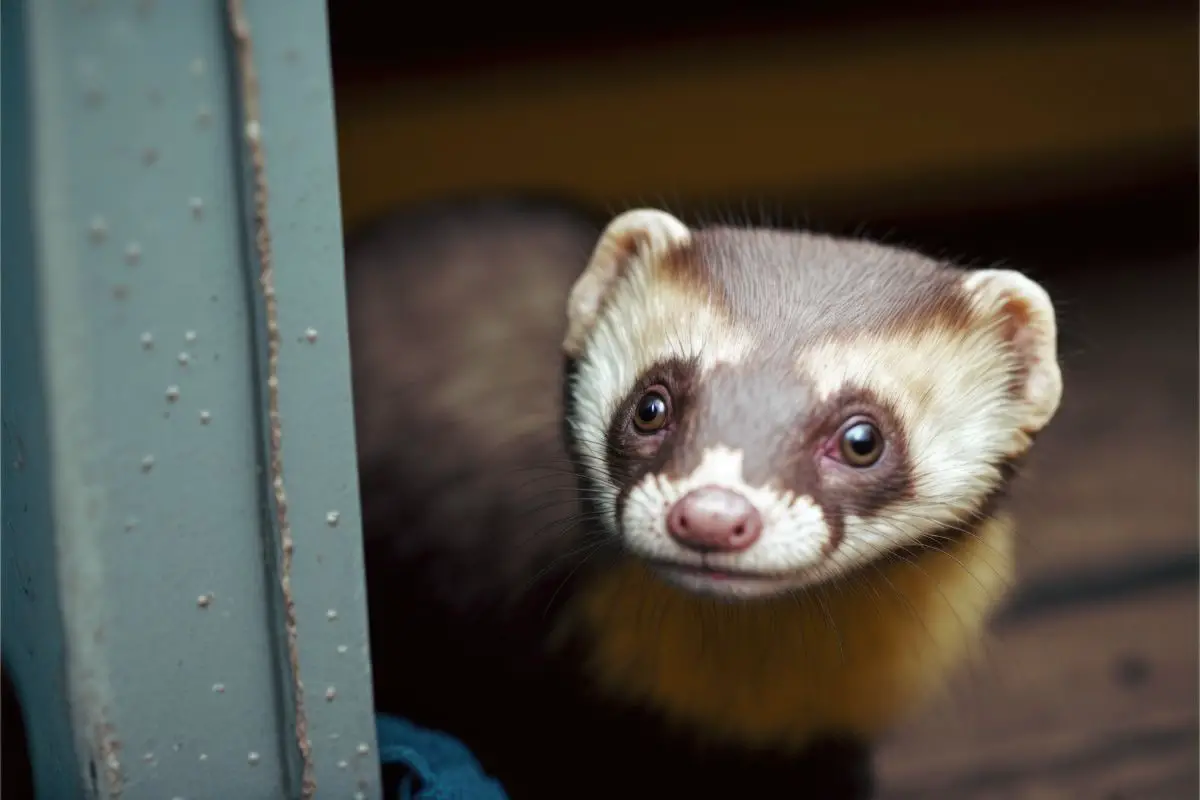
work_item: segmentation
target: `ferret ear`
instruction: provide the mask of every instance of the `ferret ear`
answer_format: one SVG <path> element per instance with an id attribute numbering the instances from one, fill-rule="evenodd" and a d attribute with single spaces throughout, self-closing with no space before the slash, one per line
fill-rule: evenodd
<path id="1" fill-rule="evenodd" d="M 964 283 L 982 314 L 996 323 L 1003 339 L 1010 345 L 1018 360 L 1016 376 L 1025 407 L 1019 429 L 1027 434 L 1034 434 L 1046 426 L 1057 411 L 1062 397 L 1063 383 L 1057 352 L 1057 331 L 1055 309 L 1047 292 L 1036 282 L 1016 271 L 1001 269 L 986 269 L 970 272 Z"/>
<path id="2" fill-rule="evenodd" d="M 620 214 L 611 221 L 602 233 L 585 270 L 572 287 L 567 305 L 568 327 L 563 344 L 564 351 L 571 359 L 580 357 L 607 298 L 631 264 L 655 254 L 661 254 L 688 244 L 692 234 L 685 224 L 666 212 L 654 209 L 635 209 Z"/>

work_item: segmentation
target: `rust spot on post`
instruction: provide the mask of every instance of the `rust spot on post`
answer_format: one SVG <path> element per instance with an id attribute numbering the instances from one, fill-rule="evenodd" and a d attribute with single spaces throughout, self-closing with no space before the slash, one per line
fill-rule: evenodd
<path id="1" fill-rule="evenodd" d="M 252 172 L 255 245 L 260 269 L 259 280 L 267 340 L 267 397 L 269 424 L 269 445 L 268 464 L 274 498 L 280 550 L 280 586 L 284 610 L 287 648 L 294 685 L 294 708 L 296 741 L 302 760 L 301 797 L 310 800 L 315 796 L 316 784 L 311 745 L 308 737 L 304 692 L 300 671 L 296 615 L 290 580 L 294 544 L 290 527 L 282 461 L 282 429 L 279 411 L 278 366 L 281 343 L 274 283 L 268 208 L 268 189 L 265 170 L 265 154 L 261 138 L 259 87 L 253 56 L 253 43 L 243 0 L 228 0 L 228 19 L 236 48 L 244 135 Z"/>

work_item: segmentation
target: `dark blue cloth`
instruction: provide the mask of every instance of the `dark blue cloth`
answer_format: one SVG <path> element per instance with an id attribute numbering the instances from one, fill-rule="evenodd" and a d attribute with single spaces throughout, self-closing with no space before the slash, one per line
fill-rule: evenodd
<path id="1" fill-rule="evenodd" d="M 498 782 L 486 774 L 471 752 L 459 741 L 448 734 L 419 727 L 404 719 L 382 714 L 376 717 L 378 744 L 381 762 L 385 766 L 399 766 L 402 774 L 396 796 L 401 800 L 509 800 Z"/>

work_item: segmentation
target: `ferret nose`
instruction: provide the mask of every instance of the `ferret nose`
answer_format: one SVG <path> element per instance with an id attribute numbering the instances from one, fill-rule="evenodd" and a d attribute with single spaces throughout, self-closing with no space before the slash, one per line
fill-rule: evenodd
<path id="1" fill-rule="evenodd" d="M 715 486 L 708 486 L 693 490 L 675 502 L 667 516 L 667 532 L 684 547 L 704 552 L 735 552 L 747 549 L 761 536 L 763 524 L 759 512 L 749 500 L 736 491 Z"/>

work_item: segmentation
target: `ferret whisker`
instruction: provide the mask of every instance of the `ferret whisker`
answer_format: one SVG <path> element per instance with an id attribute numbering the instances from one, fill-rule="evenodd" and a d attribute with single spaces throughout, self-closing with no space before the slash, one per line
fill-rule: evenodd
<path id="1" fill-rule="evenodd" d="M 576 456 L 541 461 L 537 464 L 522 466 L 518 468 L 523 471 L 540 469 L 563 465 L 575 472 L 581 472 L 585 466 L 600 467 L 604 465 L 603 459 L 586 453 L 581 453 Z"/>
<path id="2" fill-rule="evenodd" d="M 826 602 L 823 586 L 817 586 L 814 592 L 814 598 L 836 640 L 840 665 L 844 667 L 846 663 L 846 653 L 842 635 L 836 620 L 832 614 Z"/>
<path id="3" fill-rule="evenodd" d="M 985 604 L 991 606 L 996 602 L 1010 584 L 999 572 L 995 573 L 997 578 L 1001 583 L 1002 591 L 990 590 L 963 562 L 948 551 L 942 548 L 934 548 L 943 554 L 951 557 L 962 569 L 964 573 L 974 581 L 981 591 L 985 600 Z M 934 583 L 939 594 L 958 622 L 960 627 L 964 632 L 970 629 L 957 608 L 944 593 L 940 584 Z M 928 577 L 928 573 L 914 560 L 903 558 L 909 565 Z M 985 660 L 989 661 L 987 650 L 988 645 L 986 635 L 979 641 L 985 652 Z M 975 669 L 974 662 L 968 660 L 966 666 L 975 676 Z M 995 569 L 989 564 L 989 568 Z"/>
<path id="4" fill-rule="evenodd" d="M 576 477 L 575 481 L 567 481 L 572 475 L 554 475 L 536 477 L 520 483 L 512 488 L 512 495 L 516 497 L 532 499 L 545 494 L 569 493 L 578 497 L 612 497 L 617 494 L 617 487 L 610 487 L 602 485 L 594 486 L 576 486 L 577 482 L 581 480 Z"/>
<path id="5" fill-rule="evenodd" d="M 955 543 L 955 537 L 944 534 L 932 533 L 925 536 L 923 541 L 916 546 L 926 549 L 938 551 L 959 565 L 965 573 L 973 578 L 982 590 L 988 591 L 983 583 L 963 561 L 945 545 Z M 978 560 L 990 571 L 997 582 L 999 589 L 990 592 L 989 599 L 997 600 L 999 595 L 1005 594 L 1015 586 L 1015 581 L 989 560 L 982 558 Z M 999 558 L 1002 554 L 994 548 L 986 547 L 986 542 L 980 540 L 981 545 L 983 545 Z"/>
<path id="6" fill-rule="evenodd" d="M 573 513 L 564 517 L 548 521 L 523 537 L 518 537 L 518 544 L 523 547 L 528 546 L 535 540 L 549 533 L 556 526 L 563 526 L 552 534 L 555 538 L 564 536 L 580 524 L 587 522 L 597 522 L 603 519 L 603 512 L 588 512 Z M 600 531 L 588 532 L 588 535 L 599 537 L 608 535 Z"/>
<path id="7" fill-rule="evenodd" d="M 559 554 L 532 576 L 520 589 L 521 594 L 527 592 L 544 578 L 552 573 L 563 562 L 580 555 L 591 552 L 597 547 L 603 546 L 607 542 L 607 537 L 599 536 L 585 536 L 585 543 L 565 553 Z"/>
<path id="8" fill-rule="evenodd" d="M 551 474 L 537 475 L 530 477 L 513 487 L 514 494 L 548 484 L 548 488 L 542 488 L 537 491 L 553 491 L 558 490 L 573 491 L 576 485 L 582 478 L 561 472 Z"/>
<path id="9" fill-rule="evenodd" d="M 805 640 L 805 624 L 809 618 L 808 609 L 806 602 L 808 591 L 799 589 L 791 589 L 784 594 L 792 601 L 800 615 L 797 630 L 801 649 L 806 649 Z M 817 587 L 811 591 L 819 590 L 821 588 Z"/>
<path id="10" fill-rule="evenodd" d="M 928 523 L 931 527 L 935 526 L 969 536 L 982 542 L 986 548 L 1004 559 L 1005 555 L 996 550 L 995 546 L 987 543 L 974 526 L 970 524 L 973 520 L 977 523 L 981 518 L 968 512 L 960 515 L 956 523 L 947 523 L 938 519 L 918 514 L 908 514 L 913 518 Z M 1031 539 L 1023 540 L 1033 553 L 1040 553 L 1039 544 Z"/>
<path id="11" fill-rule="evenodd" d="M 887 520 L 887 525 L 892 525 L 905 530 L 916 538 L 918 534 L 921 540 L 915 546 L 937 550 L 954 561 L 974 580 L 981 590 L 989 593 L 987 586 L 962 561 L 958 556 L 945 547 L 935 546 L 933 542 L 954 543 L 954 537 L 941 534 L 936 531 L 925 532 L 906 520 L 896 518 Z M 984 560 L 984 564 L 990 569 L 1001 583 L 1004 590 L 1011 588 L 1007 580 L 991 562 Z M 868 526 L 873 532 L 887 534 L 882 523 L 872 523 Z M 954 529 L 959 533 L 978 538 L 978 533 L 968 528 Z M 993 547 L 988 546 L 985 541 L 978 540 L 997 557 L 1002 555 Z M 993 592 L 989 594 L 989 599 L 994 599 Z"/>
<path id="12" fill-rule="evenodd" d="M 564 498 L 546 500 L 535 505 L 525 508 L 514 514 L 514 520 L 523 520 L 554 508 L 571 507 L 578 508 L 580 497 L 572 493 L 568 493 Z M 537 496 L 544 499 L 553 493 L 543 492 Z M 599 512 L 586 512 L 590 513 L 599 514 Z"/>
<path id="13" fill-rule="evenodd" d="M 881 566 L 880 557 L 886 552 L 881 548 L 870 548 L 865 560 L 876 573 L 888 586 L 924 631 L 931 644 L 936 646 L 937 642 L 924 617 L 916 608 L 906 594 L 895 585 Z M 861 553 L 861 547 L 863 543 L 857 543 L 843 542 L 843 546 L 847 546 L 851 549 Z"/>
<path id="14" fill-rule="evenodd" d="M 611 544 L 611 539 L 604 538 L 592 547 L 589 551 L 562 580 L 547 602 L 546 606 L 543 612 L 543 617 L 549 614 L 550 610 L 559 594 L 572 578 L 584 565 L 587 561 L 607 544 Z"/>
<path id="15" fill-rule="evenodd" d="M 874 605 L 881 618 L 886 611 L 886 605 L 883 597 L 873 581 L 869 580 L 864 571 L 859 571 L 848 576 L 849 580 L 854 583 L 856 587 L 864 587 L 871 592 Z M 832 586 L 836 586 L 839 595 L 849 591 L 849 587 L 838 584 L 832 584 Z M 823 588 L 831 584 L 822 584 L 819 588 Z"/>
<path id="16" fill-rule="evenodd" d="M 958 623 L 961 631 L 968 636 L 971 628 L 963 618 L 957 606 L 945 593 L 940 583 L 934 580 L 916 559 L 909 558 L 903 551 L 895 551 L 895 556 L 899 558 L 912 568 L 920 572 L 932 585 Z M 995 599 L 993 595 L 979 579 L 957 559 L 954 560 L 963 568 L 966 574 L 973 579 L 983 592 L 989 604 Z"/>
<path id="17" fill-rule="evenodd" d="M 573 479 L 573 483 L 568 485 L 575 485 L 582 480 L 590 480 L 589 476 L 580 472 L 568 470 L 561 468 L 543 465 L 539 467 L 529 467 L 512 471 L 516 474 L 534 472 L 541 472 L 545 474 L 532 476 L 529 483 L 521 484 L 521 487 L 532 485 L 534 482 L 554 479 L 568 478 Z M 620 487 L 615 483 L 607 480 L 601 480 L 596 483 L 615 491 Z"/>

